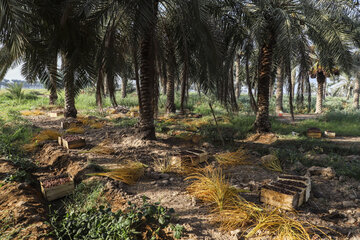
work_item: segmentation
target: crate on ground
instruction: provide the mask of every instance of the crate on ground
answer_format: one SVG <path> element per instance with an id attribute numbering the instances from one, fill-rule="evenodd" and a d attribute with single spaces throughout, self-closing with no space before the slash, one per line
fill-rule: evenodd
<path id="1" fill-rule="evenodd" d="M 206 151 L 197 149 L 190 149 L 186 151 L 192 153 L 195 155 L 199 158 L 199 163 L 206 162 L 208 159 L 209 155 Z"/>
<path id="2" fill-rule="evenodd" d="M 48 201 L 52 201 L 66 196 L 72 194 L 74 190 L 74 182 L 72 178 L 67 174 L 63 174 L 63 175 L 56 176 L 42 179 L 40 182 L 41 190 L 43 194 L 43 195 Z"/>
<path id="3" fill-rule="evenodd" d="M 291 210 L 296 208 L 307 202 L 310 196 L 311 184 L 310 179 L 306 177 L 290 175 L 280 175 L 277 181 L 266 185 L 261 188 L 260 197 L 260 201 L 267 204 L 287 210 Z"/>
<path id="4" fill-rule="evenodd" d="M 329 138 L 335 138 L 336 137 L 336 133 L 332 131 L 328 131 L 328 130 L 324 132 L 325 136 L 327 136 Z"/>
<path id="5" fill-rule="evenodd" d="M 86 142 L 84 138 L 77 136 L 69 135 L 71 136 L 65 136 L 61 138 L 61 140 L 58 139 L 59 144 L 63 146 L 64 148 L 71 149 L 80 148 L 85 146 L 86 144 Z"/>
<path id="6" fill-rule="evenodd" d="M 171 165 L 173 166 L 180 167 L 193 166 L 193 167 L 198 165 L 200 162 L 200 160 L 199 155 L 192 152 L 187 151 L 183 151 L 173 156 L 171 156 Z"/>
<path id="7" fill-rule="evenodd" d="M 311 128 L 307 129 L 307 137 L 312 138 L 316 138 L 318 139 L 322 137 L 322 133 L 320 129 L 318 128 Z"/>
<path id="8" fill-rule="evenodd" d="M 63 115 L 65 113 L 61 112 L 48 112 L 48 116 L 52 118 L 55 118 Z"/>

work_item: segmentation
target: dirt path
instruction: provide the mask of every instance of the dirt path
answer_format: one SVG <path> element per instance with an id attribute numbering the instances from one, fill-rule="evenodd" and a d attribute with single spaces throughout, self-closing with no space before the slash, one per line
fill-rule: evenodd
<path id="1" fill-rule="evenodd" d="M 94 129 L 86 128 L 85 134 L 80 134 L 87 140 L 87 148 L 77 150 L 64 150 L 54 142 L 45 144 L 35 157 L 42 170 L 33 174 L 39 178 L 45 176 L 67 172 L 73 176 L 77 183 L 87 178 L 85 174 L 93 171 L 89 163 L 111 168 L 115 168 L 119 164 L 127 160 L 136 160 L 148 165 L 145 176 L 135 185 L 120 184 L 107 178 L 97 178 L 107 181 L 106 187 L 109 191 L 109 198 L 117 201 L 112 201 L 113 207 L 119 210 L 125 202 L 130 201 L 137 203 L 141 202 L 141 196 L 145 195 L 150 198 L 151 202 L 161 202 L 164 206 L 175 209 L 179 223 L 184 225 L 186 229 L 186 236 L 182 239 L 217 240 L 232 240 L 239 239 L 238 232 L 225 233 L 218 230 L 217 226 L 212 224 L 209 208 L 188 194 L 186 190 L 188 183 L 184 180 L 185 176 L 174 173 L 163 173 L 155 171 L 154 160 L 189 148 L 189 146 L 205 150 L 212 155 L 222 150 L 210 144 L 196 145 L 173 138 L 164 134 L 158 134 L 158 141 L 142 141 L 134 138 L 134 129 L 130 128 L 124 129 L 108 124 L 100 129 Z M 342 236 L 334 232 L 327 232 L 336 239 L 348 239 L 352 236 L 360 236 L 360 212 L 359 201 L 355 201 L 360 195 L 360 185 L 358 181 L 349 181 L 344 189 L 338 177 L 330 179 L 316 176 L 312 177 L 314 190 L 309 202 L 299 209 L 299 218 L 309 221 L 316 225 L 330 227 L 343 234 Z M 223 170 L 233 186 L 249 191 L 241 194 L 248 200 L 260 204 L 258 197 L 262 185 L 276 179 L 279 174 L 263 168 L 260 164 L 260 157 L 255 151 L 251 156 L 251 164 L 234 167 Z M 45 116 L 29 118 L 34 125 L 43 129 L 56 129 L 61 131 L 60 126 L 61 119 L 52 119 Z M 114 154 L 108 155 L 90 153 L 87 151 L 107 138 L 113 141 L 108 145 L 115 149 Z M 285 169 L 285 173 L 294 173 L 288 169 Z M 216 165 L 212 158 L 209 163 Z M 46 213 L 38 213 L 43 217 Z M 336 217 L 334 213 L 338 213 L 340 217 Z M 307 116 L 298 116 L 303 118 Z"/>

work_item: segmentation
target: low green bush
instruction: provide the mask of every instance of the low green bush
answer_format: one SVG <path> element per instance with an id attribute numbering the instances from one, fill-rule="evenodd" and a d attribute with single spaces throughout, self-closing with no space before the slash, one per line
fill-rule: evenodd
<path id="1" fill-rule="evenodd" d="M 183 230 L 180 225 L 174 226 L 170 225 L 171 216 L 174 212 L 173 209 L 168 209 L 159 205 L 159 203 L 151 204 L 146 201 L 146 197 L 143 197 L 143 205 L 139 206 L 129 203 L 129 207 L 124 211 L 112 212 L 110 208 L 102 206 L 98 208 L 93 208 L 83 211 L 75 211 L 67 212 L 65 216 L 59 219 L 59 214 L 55 213 L 51 215 L 50 222 L 54 229 L 53 233 L 58 240 L 77 239 L 93 239 L 124 240 L 147 239 L 151 240 L 160 239 L 165 239 L 165 234 L 164 230 L 169 227 L 173 230 L 174 238 L 179 239 Z"/>

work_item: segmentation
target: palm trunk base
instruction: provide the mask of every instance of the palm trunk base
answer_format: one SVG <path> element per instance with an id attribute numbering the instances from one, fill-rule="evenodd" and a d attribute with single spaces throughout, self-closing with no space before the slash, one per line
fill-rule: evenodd
<path id="1" fill-rule="evenodd" d="M 77 110 L 74 108 L 68 108 L 70 109 L 65 109 L 64 116 L 66 118 L 70 118 L 68 117 L 75 118 L 77 117 Z"/>
<path id="2" fill-rule="evenodd" d="M 49 99 L 49 104 L 51 105 L 55 105 L 58 98 L 57 94 L 56 93 L 54 94 L 50 94 Z"/>
<path id="3" fill-rule="evenodd" d="M 258 133 L 266 133 L 271 131 L 271 124 L 267 117 L 257 117 L 256 121 L 255 121 L 253 129 Z"/>
<path id="4" fill-rule="evenodd" d="M 175 113 L 176 111 L 176 109 L 175 104 L 169 103 L 171 104 L 167 104 L 166 108 L 166 112 L 169 113 Z"/>
<path id="5" fill-rule="evenodd" d="M 136 130 L 136 138 L 143 140 L 156 140 L 155 129 L 152 125 L 152 127 L 148 126 L 139 126 Z"/>

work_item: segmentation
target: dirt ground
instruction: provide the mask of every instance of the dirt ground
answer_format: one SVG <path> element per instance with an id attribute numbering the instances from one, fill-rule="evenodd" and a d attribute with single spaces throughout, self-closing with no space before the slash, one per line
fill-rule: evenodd
<path id="1" fill-rule="evenodd" d="M 40 179 L 45 176 L 56 175 L 67 172 L 79 183 L 87 178 L 86 174 L 95 170 L 91 167 L 95 164 L 110 169 L 127 160 L 136 160 L 148 165 L 145 174 L 136 185 L 126 185 L 107 178 L 101 177 L 106 183 L 107 196 L 114 209 L 121 209 L 126 201 L 130 201 L 135 203 L 140 202 L 143 195 L 149 197 L 151 202 L 158 202 L 167 207 L 175 209 L 177 217 L 176 222 L 185 226 L 186 232 L 184 239 L 213 240 L 231 240 L 240 239 L 240 233 L 236 231 L 226 233 L 218 230 L 217 226 L 211 223 L 209 207 L 189 195 L 186 190 L 188 183 L 184 180 L 185 176 L 174 173 L 161 173 L 154 170 L 154 159 L 161 158 L 192 147 L 205 150 L 211 155 L 222 151 L 221 149 L 208 143 L 201 143 L 197 145 L 163 134 L 157 134 L 158 141 L 146 141 L 134 139 L 134 128 L 120 129 L 110 123 L 100 129 L 93 129 L 87 128 L 84 134 L 79 134 L 86 139 L 87 145 L 84 149 L 66 150 L 59 146 L 56 141 L 48 142 L 39 149 L 33 157 L 40 169 L 33 173 L 35 178 Z M 312 193 L 309 201 L 298 209 L 298 215 L 300 219 L 308 221 L 318 226 L 323 226 L 322 230 L 334 239 L 360 239 L 360 181 L 334 175 L 330 176 L 324 176 L 315 174 L 310 176 L 312 181 Z M 44 200 L 40 192 L 39 186 L 31 186 L 23 184 L 7 184 L 0 188 L 0 213 L 5 214 L 11 211 L 14 221 L 25 226 L 23 232 L 15 240 L 27 235 L 33 236 L 25 239 L 51 239 L 42 235 L 50 231 L 45 222 L 49 203 Z M 224 170 L 232 185 L 248 191 L 241 194 L 248 200 L 259 204 L 259 190 L 262 185 L 276 179 L 279 173 L 265 169 L 260 164 L 260 153 L 251 150 L 251 144 L 261 144 L 266 149 L 276 140 L 276 136 L 271 136 L 269 142 L 262 138 L 256 137 L 251 138 L 247 141 L 235 144 L 247 148 L 251 154 L 251 164 L 229 168 Z M 60 127 L 61 118 L 50 118 L 46 116 L 29 117 L 34 126 L 44 129 L 55 129 L 63 131 Z M 111 155 L 104 155 L 91 153 L 87 151 L 107 138 L 111 140 L 111 145 L 116 151 Z M 0 160 L 0 175 L 15 170 L 12 166 Z M 307 169 L 301 165 L 298 169 L 285 169 L 285 173 L 299 173 L 306 174 Z M 211 158 L 208 164 L 217 164 Z"/>

